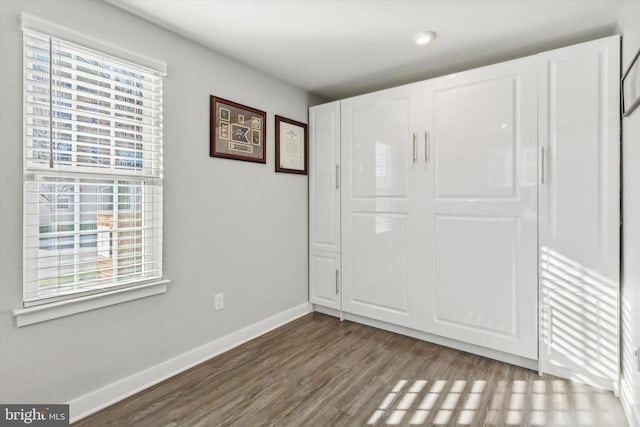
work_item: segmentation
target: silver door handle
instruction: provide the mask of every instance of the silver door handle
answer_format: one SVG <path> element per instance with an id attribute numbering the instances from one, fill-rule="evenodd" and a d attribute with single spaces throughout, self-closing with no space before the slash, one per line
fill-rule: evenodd
<path id="1" fill-rule="evenodd" d="M 336 189 L 340 188 L 340 167 L 337 163 L 335 168 L 336 174 Z"/>
<path id="2" fill-rule="evenodd" d="M 430 134 L 427 130 L 425 133 L 425 162 L 429 162 L 430 158 Z"/>
<path id="3" fill-rule="evenodd" d="M 546 167 L 545 166 L 545 147 L 543 146 L 541 147 L 540 148 L 540 182 L 541 184 L 545 184 Z"/>
<path id="4" fill-rule="evenodd" d="M 417 144 L 416 139 L 417 137 L 415 131 L 413 134 L 413 162 L 415 163 L 417 160 Z"/>

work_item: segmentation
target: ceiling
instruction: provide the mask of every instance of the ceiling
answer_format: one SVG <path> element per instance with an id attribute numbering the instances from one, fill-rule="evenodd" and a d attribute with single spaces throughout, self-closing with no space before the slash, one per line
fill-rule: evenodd
<path id="1" fill-rule="evenodd" d="M 622 2 L 617 0 L 105 0 L 110 3 L 151 21 L 240 62 L 261 70 L 291 84 L 328 100 L 332 100 L 523 56 L 546 50 L 613 34 Z M 434 30 L 438 35 L 430 45 L 418 46 L 413 42 L 413 34 L 422 30 Z"/>

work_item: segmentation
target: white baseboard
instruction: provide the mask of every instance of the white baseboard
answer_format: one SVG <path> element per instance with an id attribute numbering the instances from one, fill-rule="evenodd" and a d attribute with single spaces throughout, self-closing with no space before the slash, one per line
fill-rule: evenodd
<path id="1" fill-rule="evenodd" d="M 538 362 L 535 360 L 468 343 L 445 337 L 424 332 L 353 314 L 342 312 L 343 319 L 348 320 L 403 335 L 429 342 L 482 356 L 529 369 L 538 371 Z M 333 309 L 313 304 L 314 311 L 338 317 L 340 317 L 341 312 Z"/>
<path id="2" fill-rule="evenodd" d="M 75 422 L 89 415 L 158 383 L 207 360 L 268 332 L 280 326 L 311 312 L 312 308 L 311 303 L 304 303 L 275 315 L 187 352 L 133 375 L 72 400 L 70 404 L 70 422 Z"/>

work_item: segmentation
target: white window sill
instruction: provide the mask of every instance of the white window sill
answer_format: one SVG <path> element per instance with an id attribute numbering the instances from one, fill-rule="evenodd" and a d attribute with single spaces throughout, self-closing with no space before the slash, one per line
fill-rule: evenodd
<path id="1" fill-rule="evenodd" d="M 99 293 L 77 298 L 46 304 L 25 308 L 16 309 L 11 312 L 16 320 L 16 326 L 21 327 L 79 313 L 138 299 L 167 292 L 167 286 L 170 280 L 160 280 L 151 283 Z"/>

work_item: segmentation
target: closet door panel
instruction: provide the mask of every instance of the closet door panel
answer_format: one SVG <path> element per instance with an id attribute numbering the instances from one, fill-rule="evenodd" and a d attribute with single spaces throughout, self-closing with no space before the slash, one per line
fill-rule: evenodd
<path id="1" fill-rule="evenodd" d="M 331 252 L 316 251 L 312 251 L 310 257 L 310 302 L 335 309 L 340 309 L 339 290 L 339 264 L 340 259 L 339 254 Z"/>
<path id="2" fill-rule="evenodd" d="M 394 311 L 402 315 L 409 316 L 408 295 L 411 284 L 408 283 L 407 244 L 409 240 L 406 214 L 354 213 L 351 217 L 351 226 L 353 242 L 357 242 L 357 246 L 351 253 L 351 281 L 350 298 L 353 303 L 373 310 L 377 309 Z"/>
<path id="3" fill-rule="evenodd" d="M 501 79 L 476 82 L 466 86 L 443 89 L 435 93 L 436 97 L 434 101 L 437 127 L 434 131 L 436 140 L 441 141 L 446 137 L 446 143 L 437 144 L 436 181 L 436 198 L 511 198 L 515 196 L 516 183 L 514 177 L 515 166 L 514 161 L 517 140 L 514 134 L 514 102 L 518 88 L 516 78 L 509 77 Z M 477 103 L 469 100 L 490 100 L 483 109 Z"/>
<path id="4" fill-rule="evenodd" d="M 524 58 L 424 82 L 425 121 L 430 138 L 428 162 L 423 193 L 424 237 L 424 250 L 433 260 L 428 266 L 421 285 L 426 289 L 426 302 L 422 327 L 427 332 L 533 359 L 537 358 L 537 219 L 536 58 Z"/>
<path id="5" fill-rule="evenodd" d="M 618 378 L 619 356 L 619 185 L 619 36 L 608 38 L 539 54 L 539 106 L 540 128 L 539 139 L 545 166 L 541 168 L 540 205 L 540 371 L 612 389 Z"/>
<path id="6" fill-rule="evenodd" d="M 309 137 L 310 155 L 309 162 L 310 246 L 310 250 L 318 250 L 340 252 L 340 202 L 339 185 L 337 173 L 339 165 L 340 143 L 340 101 L 332 103 L 311 107 L 309 111 Z"/>
<path id="7" fill-rule="evenodd" d="M 435 262 L 434 319 L 439 323 L 482 333 L 492 333 L 514 339 L 517 332 L 517 274 L 515 262 L 517 258 L 517 234 L 518 220 L 512 217 L 486 217 L 446 216 L 436 216 Z M 487 242 L 491 242 L 492 257 L 485 256 L 488 249 Z"/>
<path id="8" fill-rule="evenodd" d="M 342 233 L 343 267 L 342 272 L 343 294 L 343 309 L 348 312 L 408 327 L 419 327 L 420 304 L 417 285 L 419 270 L 419 225 L 417 221 L 416 208 L 418 197 L 416 173 L 418 142 L 414 134 L 417 130 L 419 88 L 414 84 L 349 99 L 342 101 Z"/>
<path id="9" fill-rule="evenodd" d="M 348 120 L 351 127 L 351 138 L 350 157 L 352 162 L 346 172 L 348 181 L 351 185 L 351 197 L 355 199 L 385 199 L 406 201 L 409 196 L 409 188 L 410 170 L 407 166 L 413 147 L 408 126 L 410 118 L 410 99 L 400 98 L 369 105 L 356 107 L 349 110 Z"/>

